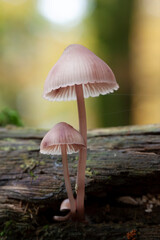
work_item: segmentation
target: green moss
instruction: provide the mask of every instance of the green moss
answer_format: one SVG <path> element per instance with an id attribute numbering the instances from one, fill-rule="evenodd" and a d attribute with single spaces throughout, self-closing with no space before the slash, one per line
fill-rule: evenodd
<path id="1" fill-rule="evenodd" d="M 79 160 L 79 156 L 75 156 L 75 161 L 78 161 Z"/>
<path id="2" fill-rule="evenodd" d="M 50 225 L 45 225 L 44 227 L 43 225 L 43 230 L 48 230 L 49 226 Z"/>
<path id="3" fill-rule="evenodd" d="M 94 175 L 101 175 L 101 174 L 98 170 L 94 170 Z"/>
<path id="4" fill-rule="evenodd" d="M 27 149 L 27 151 L 30 151 L 35 149 L 35 146 L 28 146 Z"/>
<path id="5" fill-rule="evenodd" d="M 38 176 L 37 176 L 33 173 L 35 172 L 29 171 L 29 174 L 32 179 L 36 180 Z"/>
<path id="6" fill-rule="evenodd" d="M 39 161 L 33 158 L 29 158 L 31 159 L 24 159 L 24 163 L 19 166 L 23 169 L 25 168 L 29 169 L 32 169 L 37 165 L 39 164 Z"/>
<path id="7" fill-rule="evenodd" d="M 36 180 L 37 178 L 37 177 L 33 171 L 34 168 L 38 165 L 39 165 L 39 161 L 35 160 L 37 159 L 29 158 L 31 159 L 24 159 L 24 163 L 20 165 L 20 168 L 23 169 L 23 172 L 27 172 L 32 179 L 32 180 Z"/>
<path id="8" fill-rule="evenodd" d="M 42 160 L 40 161 L 40 165 L 42 165 L 42 166 L 46 164 L 46 162 Z"/>
<path id="9" fill-rule="evenodd" d="M 109 175 L 107 178 L 108 181 L 111 181 L 112 179 L 111 175 L 110 177 Z"/>
<path id="10" fill-rule="evenodd" d="M 85 171 L 85 175 L 89 177 L 92 177 L 93 175 L 93 173 L 89 167 L 87 167 Z"/>
<path id="11" fill-rule="evenodd" d="M 17 112 L 14 110 L 8 108 L 4 108 L 0 113 L 0 126 L 5 126 L 10 124 L 13 125 L 19 126 L 23 126 L 23 124 L 19 115 L 18 112 Z"/>
<path id="12" fill-rule="evenodd" d="M 11 138 L 5 138 L 4 140 L 8 142 L 15 142 L 15 139 Z"/>
<path id="13" fill-rule="evenodd" d="M 1 146 L 0 149 L 0 151 L 10 151 L 11 148 L 7 146 Z"/>
<path id="14" fill-rule="evenodd" d="M 3 146 L 0 146 L 0 151 L 9 151 L 22 150 L 26 149 L 26 147 L 22 145 L 18 145 L 14 146 L 16 145 L 12 146 L 13 145 L 8 146 L 7 144 Z M 33 150 L 36 148 L 34 147 L 29 146 L 28 148 L 27 146 L 27 149 L 28 151 Z"/>
<path id="15" fill-rule="evenodd" d="M 112 179 L 112 177 L 111 176 L 107 176 L 107 180 L 105 182 L 106 185 L 108 185 Z"/>
<path id="16" fill-rule="evenodd" d="M 71 168 L 76 168 L 77 170 L 77 165 L 79 164 L 75 164 L 71 166 L 73 167 Z"/>
<path id="17" fill-rule="evenodd" d="M 16 147 L 17 150 L 22 150 L 23 148 L 23 146 L 18 146 L 18 148 Z"/>
<path id="18" fill-rule="evenodd" d="M 3 240 L 7 239 L 7 236 L 9 236 L 13 233 L 12 232 L 11 230 L 14 224 L 12 220 L 11 220 L 4 222 L 2 231 L 0 232 L 0 236 L 1 238 L 0 239 L 2 240 L 5 239 Z"/>

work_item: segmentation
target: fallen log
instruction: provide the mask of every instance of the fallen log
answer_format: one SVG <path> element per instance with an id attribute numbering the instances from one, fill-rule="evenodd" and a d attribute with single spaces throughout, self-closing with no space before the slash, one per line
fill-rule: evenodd
<path id="1" fill-rule="evenodd" d="M 67 197 L 64 183 L 61 156 L 47 156 L 39 154 L 39 144 L 46 131 L 26 128 L 18 128 L 9 126 L 5 128 L 0 128 L 0 239 L 46 239 L 111 239 L 115 240 L 124 239 L 144 239 L 151 240 L 160 239 L 160 125 L 155 125 L 124 127 L 92 130 L 88 132 L 88 150 L 86 174 L 86 195 L 85 199 L 86 219 L 86 223 L 76 223 L 70 222 L 58 223 L 53 220 L 53 215 L 60 215 L 59 208 L 61 201 Z M 77 168 L 78 155 L 74 154 L 68 157 L 72 188 L 74 190 Z"/>

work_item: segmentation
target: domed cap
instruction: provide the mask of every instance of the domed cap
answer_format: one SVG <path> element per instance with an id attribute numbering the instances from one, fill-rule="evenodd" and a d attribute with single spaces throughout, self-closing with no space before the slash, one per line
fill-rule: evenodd
<path id="1" fill-rule="evenodd" d="M 55 101 L 76 100 L 75 85 L 83 85 L 84 98 L 88 98 L 90 96 L 94 97 L 101 94 L 103 95 L 114 91 L 118 89 L 119 87 L 117 83 L 114 75 L 112 71 L 106 63 L 98 57 L 92 52 L 84 46 L 77 44 L 72 44 L 67 47 L 60 58 L 50 71 L 45 82 L 44 89 L 44 98 L 45 98 L 51 101 Z"/>
<path id="2" fill-rule="evenodd" d="M 70 154 L 79 151 L 80 148 L 85 147 L 85 144 L 83 139 L 80 133 L 70 125 L 64 122 L 63 122 L 56 124 L 44 137 L 41 142 L 40 147 L 40 152 L 44 154 L 50 154 L 52 155 L 57 154 L 57 155 L 61 154 L 61 145 L 65 145 L 67 153 Z"/>

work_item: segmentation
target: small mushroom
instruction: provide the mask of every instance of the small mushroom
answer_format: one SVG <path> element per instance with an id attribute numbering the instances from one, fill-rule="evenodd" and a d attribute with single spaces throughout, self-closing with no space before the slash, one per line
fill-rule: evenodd
<path id="1" fill-rule="evenodd" d="M 70 203 L 69 199 L 64 199 L 66 200 L 62 200 L 64 201 L 62 202 L 60 207 L 60 211 L 68 210 L 71 209 Z"/>
<path id="2" fill-rule="evenodd" d="M 72 44 L 67 47 L 60 58 L 50 71 L 45 82 L 44 89 L 44 98 L 51 101 L 56 101 L 77 100 L 78 111 L 79 117 L 79 130 L 84 140 L 86 148 L 81 148 L 79 155 L 79 160 L 77 176 L 77 209 L 80 220 L 84 219 L 84 205 L 85 183 L 85 174 L 87 151 L 87 130 L 86 115 L 84 98 L 93 97 L 110 93 L 119 88 L 114 75 L 112 71 L 106 63 L 98 57 L 92 52 L 84 46 L 77 44 Z"/>
<path id="3" fill-rule="evenodd" d="M 40 152 L 43 154 L 49 154 L 53 155 L 58 154 L 56 155 L 62 154 L 63 171 L 64 173 L 65 184 L 70 204 L 71 217 L 75 219 L 76 209 L 76 203 L 74 198 L 73 195 L 70 181 L 69 176 L 68 164 L 67 159 L 67 153 L 70 154 L 76 152 L 78 152 L 81 148 L 85 148 L 85 144 L 81 134 L 70 125 L 64 122 L 63 122 L 56 124 L 44 137 L 40 145 Z M 60 220 L 60 221 L 64 218 L 62 217 L 58 218 L 57 216 L 56 220 Z M 65 216 L 64 220 L 68 219 Z"/>
<path id="4" fill-rule="evenodd" d="M 70 202 L 69 199 L 64 199 L 66 200 L 63 200 L 62 204 L 61 202 L 60 211 L 62 212 L 66 210 L 71 210 Z M 64 221 L 68 220 L 71 216 L 71 212 L 70 212 L 65 216 L 54 216 L 54 220 L 60 221 Z M 76 215 L 74 213 L 75 217 L 74 215 L 74 219 L 76 219 Z M 72 220 L 73 218 L 73 213 L 72 215 Z M 76 205 L 76 201 L 75 199 L 75 203 Z"/>

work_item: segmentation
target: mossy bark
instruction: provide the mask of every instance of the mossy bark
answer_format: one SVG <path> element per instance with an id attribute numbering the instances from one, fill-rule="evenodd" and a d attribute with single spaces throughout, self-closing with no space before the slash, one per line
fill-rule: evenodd
<path id="1" fill-rule="evenodd" d="M 0 239 L 82 239 L 127 239 L 132 230 L 136 230 L 135 239 L 160 239 L 160 206 L 155 204 L 150 213 L 146 212 L 146 204 L 127 204 L 118 200 L 121 196 L 127 196 L 133 199 L 141 198 L 144 195 L 151 199 L 160 197 L 160 125 L 125 127 L 93 130 L 88 132 L 88 149 L 86 175 L 86 195 L 85 199 L 86 217 L 86 223 L 75 223 L 71 222 L 63 223 L 58 223 L 53 221 L 53 216 L 59 214 L 59 208 L 61 201 L 67 197 L 63 176 L 63 172 L 61 156 L 47 156 L 39 154 L 39 144 L 46 131 L 34 129 L 9 127 L 5 128 L 0 128 Z M 69 166 L 72 188 L 74 189 L 77 170 L 78 155 L 75 154 L 68 156 Z"/>

